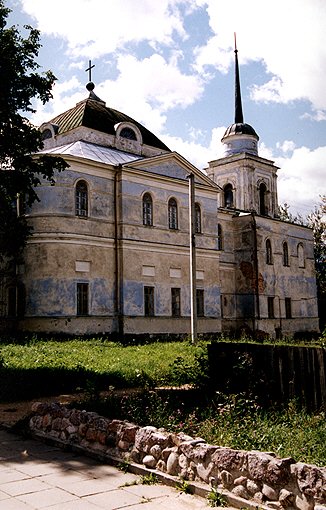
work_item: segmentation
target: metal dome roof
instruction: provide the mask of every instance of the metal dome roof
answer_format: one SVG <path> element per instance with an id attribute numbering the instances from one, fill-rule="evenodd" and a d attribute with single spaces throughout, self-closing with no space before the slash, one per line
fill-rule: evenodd
<path id="1" fill-rule="evenodd" d="M 111 108 L 106 107 L 105 103 L 98 98 L 93 98 L 90 93 L 90 97 L 76 104 L 74 108 L 60 114 L 51 120 L 50 123 L 57 126 L 57 134 L 62 134 L 74 129 L 82 126 L 112 135 L 116 134 L 115 126 L 122 122 L 127 122 L 135 125 L 139 130 L 142 136 L 142 142 L 147 145 L 165 151 L 171 151 L 168 147 L 151 132 L 138 122 L 127 115 Z"/>
<path id="2" fill-rule="evenodd" d="M 228 127 L 225 132 L 222 139 L 229 136 L 234 135 L 247 135 L 254 136 L 259 141 L 259 137 L 256 132 L 252 126 L 246 123 L 234 123 Z"/>

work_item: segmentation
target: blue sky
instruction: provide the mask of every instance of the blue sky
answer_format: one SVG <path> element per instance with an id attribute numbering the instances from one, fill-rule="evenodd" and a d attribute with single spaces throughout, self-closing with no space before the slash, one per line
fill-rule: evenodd
<path id="1" fill-rule="evenodd" d="M 326 50 L 324 30 L 326 25 L 326 0 L 235 0 L 229 2 L 218 0 L 58 0 L 51 2 L 40 0 L 7 0 L 5 4 L 13 10 L 9 23 L 32 25 L 40 30 L 42 47 L 38 60 L 44 70 L 51 69 L 58 79 L 53 92 L 53 100 L 45 106 L 37 104 L 37 113 L 32 119 L 35 124 L 39 124 L 72 107 L 87 96 L 86 85 L 89 76 L 85 71 L 90 58 L 95 66 L 91 76 L 96 85 L 95 93 L 109 106 L 124 112 L 148 127 L 172 149 L 180 153 L 199 168 L 204 169 L 209 161 L 222 156 L 223 150 L 220 140 L 227 126 L 234 121 L 234 73 L 233 32 L 237 33 L 243 106 L 245 121 L 253 126 L 260 137 L 259 154 L 274 161 L 280 168 L 278 181 L 279 203 L 289 203 L 293 213 L 307 214 L 320 202 L 319 195 L 325 194 L 326 140 Z"/>

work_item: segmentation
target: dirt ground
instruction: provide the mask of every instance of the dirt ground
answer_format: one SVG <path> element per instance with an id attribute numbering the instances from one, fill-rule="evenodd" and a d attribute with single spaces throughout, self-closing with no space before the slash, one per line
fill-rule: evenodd
<path id="1" fill-rule="evenodd" d="M 67 404 L 81 399 L 82 395 L 80 393 L 78 394 L 61 395 L 52 397 L 41 397 L 26 401 L 22 401 L 6 403 L 0 403 L 0 425 L 11 426 L 15 424 L 20 420 L 24 418 L 31 413 L 31 407 L 34 402 L 57 402 L 63 404 Z"/>

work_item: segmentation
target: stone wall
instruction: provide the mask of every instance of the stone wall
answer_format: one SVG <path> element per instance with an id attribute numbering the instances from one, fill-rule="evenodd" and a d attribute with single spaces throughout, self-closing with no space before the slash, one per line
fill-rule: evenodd
<path id="1" fill-rule="evenodd" d="M 135 424 L 120 420 L 104 418 L 95 413 L 66 408 L 58 404 L 35 403 L 32 408 L 33 414 L 30 420 L 30 428 L 32 432 L 42 433 L 47 436 L 122 460 L 137 463 L 186 480 L 203 482 L 221 489 L 226 496 L 230 493 L 234 496 L 246 500 L 259 506 L 263 505 L 274 509 L 303 510 L 313 510 L 316 505 L 326 505 L 326 469 L 302 463 L 297 463 L 291 458 L 277 458 L 275 454 L 255 451 L 242 451 L 229 448 L 210 445 L 200 438 L 193 438 L 182 433 L 173 433 L 150 426 L 140 427 Z"/>

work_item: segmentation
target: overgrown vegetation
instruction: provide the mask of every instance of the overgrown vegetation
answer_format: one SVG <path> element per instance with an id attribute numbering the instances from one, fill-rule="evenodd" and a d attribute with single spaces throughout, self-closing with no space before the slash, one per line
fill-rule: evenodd
<path id="1" fill-rule="evenodd" d="M 207 344 L 203 343 L 194 346 L 187 342 L 156 343 L 124 346 L 100 339 L 60 341 L 31 338 L 19 343 L 7 342 L 0 346 L 0 395 L 2 401 L 34 398 L 41 395 L 55 395 L 65 392 L 73 392 L 79 389 L 83 390 L 81 406 L 105 416 L 129 420 L 142 425 L 152 425 L 176 432 L 181 431 L 194 437 L 202 437 L 209 443 L 249 450 L 273 451 L 281 457 L 291 456 L 297 460 L 326 466 L 326 423 L 324 410 L 312 413 L 303 409 L 294 401 L 283 405 L 264 407 L 255 395 L 256 381 L 247 393 L 225 394 L 226 388 L 219 393 L 210 387 Z M 231 377 L 240 377 L 243 370 L 249 371 L 240 358 L 236 367 L 232 369 Z M 255 374 L 250 371 L 250 377 L 255 378 Z"/>

